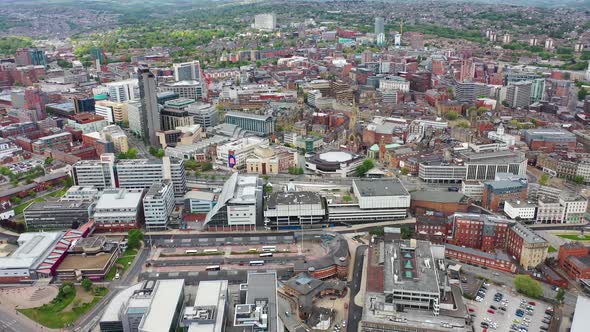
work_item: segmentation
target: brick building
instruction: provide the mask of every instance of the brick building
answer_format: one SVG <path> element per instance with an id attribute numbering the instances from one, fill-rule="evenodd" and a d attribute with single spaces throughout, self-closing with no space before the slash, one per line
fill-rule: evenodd
<path id="1" fill-rule="evenodd" d="M 463 246 L 488 252 L 492 252 L 497 249 L 505 249 L 508 230 L 513 222 L 509 220 L 497 216 L 476 214 L 456 213 L 450 217 L 451 227 L 448 243 L 459 246 Z"/>
<path id="2" fill-rule="evenodd" d="M 559 265 L 568 275 L 571 279 L 590 279 L 590 263 L 589 248 L 578 242 L 563 244 L 559 249 L 558 257 Z"/>
<path id="3" fill-rule="evenodd" d="M 39 138 L 38 140 L 32 143 L 32 152 L 38 154 L 43 154 L 45 150 L 49 149 L 54 150 L 64 151 L 68 151 L 71 149 L 72 141 L 72 135 L 68 132 L 64 132 L 56 134 Z"/>
<path id="4" fill-rule="evenodd" d="M 496 181 L 489 181 L 484 183 L 484 189 L 482 199 L 482 206 L 487 209 L 496 212 L 502 211 L 504 207 L 504 202 L 508 200 L 526 200 L 528 196 L 528 182 L 526 178 L 522 178 L 518 176 L 513 176 L 511 177 Z"/>
<path id="5" fill-rule="evenodd" d="M 497 251 L 494 253 L 489 253 L 470 248 L 469 248 L 448 244 L 445 247 L 445 257 L 455 259 L 464 263 L 473 264 L 506 272 L 513 273 L 516 271 L 516 266 L 514 263 L 504 251 Z"/>
<path id="6" fill-rule="evenodd" d="M 509 229 L 507 243 L 506 247 L 508 254 L 512 256 L 526 269 L 534 268 L 544 262 L 547 256 L 549 244 L 546 240 L 524 225 L 519 223 L 515 223 L 514 226 Z"/>
<path id="7" fill-rule="evenodd" d="M 421 215 L 416 217 L 415 233 L 418 240 L 430 241 L 431 243 L 438 244 L 445 244 L 450 228 L 450 224 L 448 218 L 441 217 Z"/>
<path id="8" fill-rule="evenodd" d="M 537 128 L 524 131 L 524 140 L 532 151 L 540 151 L 551 152 L 563 150 L 566 151 L 576 149 L 576 136 L 572 133 L 566 130 L 558 128 Z"/>
<path id="9" fill-rule="evenodd" d="M 438 212 L 442 214 L 443 217 L 449 216 L 456 212 L 467 212 L 473 201 L 473 200 L 462 194 L 457 192 L 450 192 L 420 191 L 411 192 L 411 203 L 410 208 L 416 215 L 420 215 L 432 212 L 434 213 Z"/>

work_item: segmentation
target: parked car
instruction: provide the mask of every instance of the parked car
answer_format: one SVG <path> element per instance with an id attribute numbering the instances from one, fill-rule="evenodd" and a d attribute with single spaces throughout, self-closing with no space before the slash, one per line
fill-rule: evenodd
<path id="1" fill-rule="evenodd" d="M 491 314 L 495 314 L 495 311 L 491 309 L 488 309 L 487 312 Z"/>

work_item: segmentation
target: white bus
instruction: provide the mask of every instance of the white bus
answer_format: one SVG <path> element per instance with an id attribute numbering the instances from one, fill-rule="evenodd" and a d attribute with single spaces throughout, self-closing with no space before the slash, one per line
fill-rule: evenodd
<path id="1" fill-rule="evenodd" d="M 193 254 L 197 254 L 199 252 L 196 250 L 187 250 L 186 249 L 185 254 L 189 255 Z"/>
<path id="2" fill-rule="evenodd" d="M 276 251 L 276 246 L 263 246 L 262 249 L 265 252 L 272 252 Z"/>
<path id="3" fill-rule="evenodd" d="M 251 266 L 262 266 L 264 265 L 264 261 L 250 261 L 249 264 Z"/>
<path id="4" fill-rule="evenodd" d="M 211 265 L 213 266 L 208 266 L 206 267 L 206 271 L 218 271 L 220 270 L 220 266 L 218 265 Z"/>
<path id="5" fill-rule="evenodd" d="M 202 251 L 205 253 L 216 253 L 219 251 L 216 249 L 206 249 Z"/>
<path id="6" fill-rule="evenodd" d="M 269 253 L 265 253 L 259 254 L 259 257 L 272 257 L 273 255 L 273 253 L 271 252 L 267 252 Z"/>

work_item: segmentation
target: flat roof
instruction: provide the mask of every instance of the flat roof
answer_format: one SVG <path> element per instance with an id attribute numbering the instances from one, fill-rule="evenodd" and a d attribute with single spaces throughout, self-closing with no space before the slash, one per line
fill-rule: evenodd
<path id="1" fill-rule="evenodd" d="M 138 283 L 121 291 L 113 297 L 107 305 L 105 311 L 100 320 L 102 322 L 113 322 L 120 321 L 119 317 L 119 313 L 123 305 L 128 301 L 135 291 L 139 290 L 143 287 L 143 283 Z"/>
<path id="2" fill-rule="evenodd" d="M 24 233 L 20 235 L 17 241 L 19 246 L 10 256 L 4 257 L 0 257 L 0 269 L 32 268 L 35 264 L 43 259 L 53 247 L 58 240 L 62 238 L 64 232 L 36 232 L 32 233 Z"/>
<path id="3" fill-rule="evenodd" d="M 139 331 L 152 332 L 169 331 L 173 320 L 176 315 L 177 306 L 184 289 L 184 279 L 172 279 L 170 280 L 158 280 L 156 284 L 149 309 L 139 326 Z"/>
<path id="4" fill-rule="evenodd" d="M 100 253 L 96 255 L 92 256 L 86 255 L 75 255 L 71 254 L 67 255 L 65 259 L 61 263 L 56 271 L 65 270 L 69 270 L 100 269 L 104 267 L 108 262 L 114 253 Z"/>
<path id="5" fill-rule="evenodd" d="M 440 293 L 436 262 L 433 257 L 430 242 L 418 240 L 394 240 L 385 242 L 384 279 L 384 293 L 392 293 L 396 291 L 405 291 L 423 293 L 427 293 L 439 295 Z"/>
<path id="6" fill-rule="evenodd" d="M 246 296 L 246 304 L 255 304 L 259 299 L 267 299 L 268 321 L 268 326 L 267 331 L 271 332 L 274 331 L 278 331 L 277 293 L 277 277 L 276 272 L 258 272 L 256 273 L 249 273 L 247 282 L 248 288 Z"/>
<path id="7" fill-rule="evenodd" d="M 215 200 L 217 194 L 213 193 L 204 191 L 189 191 L 184 195 L 184 199 L 191 199 L 206 200 L 211 201 Z"/>
<path id="8" fill-rule="evenodd" d="M 426 201 L 442 203 L 456 203 L 467 202 L 468 198 L 462 193 L 458 192 L 453 192 L 431 191 L 415 191 L 411 193 L 411 199 L 414 201 Z"/>
<path id="9" fill-rule="evenodd" d="M 277 205 L 287 205 L 310 204 L 321 204 L 321 197 L 318 193 L 314 192 L 275 192 L 270 195 L 267 202 L 267 206 L 270 208 L 276 208 Z"/>
<path id="10" fill-rule="evenodd" d="M 142 190 L 135 190 L 117 189 L 115 190 L 105 190 L 97 202 L 94 210 L 106 210 L 128 208 L 136 208 L 140 205 L 142 198 Z"/>
<path id="11" fill-rule="evenodd" d="M 326 152 L 318 154 L 318 158 L 325 161 L 330 162 L 341 162 L 339 163 L 346 162 L 351 160 L 355 157 L 352 153 L 344 151 L 328 151 L 330 152 Z"/>
<path id="12" fill-rule="evenodd" d="M 573 319 L 571 329 L 572 332 L 579 332 L 586 331 L 590 323 L 590 298 L 580 295 L 577 298 Z"/>
<path id="13" fill-rule="evenodd" d="M 391 196 L 406 196 L 410 195 L 409 193 L 403 185 L 398 179 L 390 178 L 392 179 L 383 178 L 378 179 L 354 179 L 353 183 L 356 187 L 360 195 L 364 197 Z"/>

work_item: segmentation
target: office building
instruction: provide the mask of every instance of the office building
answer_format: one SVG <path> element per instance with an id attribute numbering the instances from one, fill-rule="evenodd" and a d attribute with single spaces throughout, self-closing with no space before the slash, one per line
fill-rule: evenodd
<path id="1" fill-rule="evenodd" d="M 165 108 L 160 112 L 161 120 L 161 128 L 163 131 L 174 130 L 178 127 L 184 127 L 193 125 L 193 116 L 185 109 L 181 109 Z"/>
<path id="2" fill-rule="evenodd" d="M 115 230 L 119 231 L 137 228 L 143 220 L 143 214 L 141 205 L 142 201 L 143 189 L 126 189 L 121 188 L 117 189 L 105 189 L 94 207 L 94 213 L 93 217 L 97 228 L 111 231 Z"/>
<path id="3" fill-rule="evenodd" d="M 532 88 L 532 83 L 529 81 L 519 81 L 502 88 L 501 93 L 501 98 L 507 102 L 510 107 L 516 108 L 521 107 L 521 108 L 529 106 L 531 104 Z"/>
<path id="4" fill-rule="evenodd" d="M 104 312 L 99 321 L 100 332 L 111 332 L 115 331 L 126 332 L 145 332 L 168 331 L 176 331 L 178 326 L 180 316 L 184 301 L 184 279 L 172 279 L 168 280 L 144 281 L 121 291 L 114 296 L 106 307 Z"/>
<path id="5" fill-rule="evenodd" d="M 159 106 L 157 100 L 157 91 L 155 75 L 145 68 L 140 68 L 138 71 L 138 80 L 141 104 L 142 106 L 140 116 L 143 125 L 142 129 L 143 131 L 141 137 L 152 146 L 157 148 L 159 145 L 159 141 L 156 132 L 161 131 L 161 123 Z"/>
<path id="6" fill-rule="evenodd" d="M 255 230 L 257 224 L 262 221 L 262 213 L 263 188 L 260 179 L 256 176 L 242 176 L 237 173 L 233 173 L 225 183 L 214 208 L 207 214 L 204 225 L 208 230 Z"/>
<path id="7" fill-rule="evenodd" d="M 184 210 L 186 213 L 197 214 L 207 213 L 213 208 L 216 203 L 217 195 L 213 193 L 204 191 L 190 191 L 185 194 L 184 199 Z"/>
<path id="8" fill-rule="evenodd" d="M 524 225 L 520 223 L 516 223 L 508 230 L 507 247 L 507 251 L 509 255 L 513 256 L 516 260 L 523 268 L 528 269 L 534 268 L 543 263 L 547 256 L 549 244 L 546 240 Z"/>
<path id="9" fill-rule="evenodd" d="M 172 83 L 163 84 L 161 87 L 161 91 L 166 91 L 173 92 L 181 98 L 195 100 L 195 101 L 199 100 L 207 99 L 208 95 L 206 84 L 202 82 L 195 80 L 187 80 L 185 81 L 180 81 Z"/>
<path id="10" fill-rule="evenodd" d="M 352 191 L 354 195 L 351 201 L 340 201 L 332 200 L 332 203 L 328 202 L 328 217 L 330 222 L 356 222 L 387 221 L 406 218 L 411 199 L 412 198 L 401 182 L 397 179 L 354 179 L 352 185 Z"/>
<path id="11" fill-rule="evenodd" d="M 577 144 L 576 135 L 564 129 L 558 128 L 536 128 L 534 129 L 529 129 L 524 131 L 524 139 L 531 150 L 549 152 L 562 151 L 570 151 L 575 149 Z"/>
<path id="12" fill-rule="evenodd" d="M 143 199 L 143 207 L 146 230 L 165 230 L 172 214 L 175 208 L 175 200 L 173 186 L 170 180 L 163 180 L 165 181 L 153 183 L 147 192 Z"/>
<path id="13" fill-rule="evenodd" d="M 88 112 L 92 113 L 96 111 L 95 110 L 96 102 L 94 98 L 79 98 L 75 97 L 73 100 L 74 107 L 75 113 L 79 113 Z"/>
<path id="14" fill-rule="evenodd" d="M 574 280 L 585 279 L 590 279 L 590 263 L 589 248 L 585 246 L 580 242 L 571 242 L 563 244 L 559 249 L 558 256 L 559 265 L 568 275 L 568 276 Z"/>
<path id="15" fill-rule="evenodd" d="M 182 326 L 188 328 L 187 332 L 222 332 L 226 331 L 225 326 L 225 322 L 228 311 L 228 307 L 229 303 L 228 298 L 228 280 L 212 280 L 210 281 L 200 281 L 193 305 L 185 307 L 182 319 Z"/>
<path id="16" fill-rule="evenodd" d="M 199 61 L 195 60 L 194 61 L 182 63 L 174 63 L 173 65 L 174 73 L 174 77 L 175 81 L 202 81 L 202 73 Z"/>
<path id="17" fill-rule="evenodd" d="M 580 195 L 576 193 L 562 192 L 559 197 L 559 203 L 564 209 L 563 223 L 582 223 L 586 220 L 584 218 L 588 205 L 588 200 Z"/>
<path id="18" fill-rule="evenodd" d="M 27 207 L 23 212 L 26 226 L 30 230 L 62 230 L 76 228 L 80 225 L 87 223 L 92 212 L 92 202 L 88 201 L 59 201 L 57 202 L 34 202 Z"/>
<path id="19" fill-rule="evenodd" d="M 410 88 L 410 82 L 402 77 L 392 75 L 384 77 L 379 80 L 379 89 L 383 91 L 396 91 L 409 92 Z"/>
<path id="20" fill-rule="evenodd" d="M 418 190 L 411 193 L 411 209 L 415 215 L 425 215 L 449 216 L 456 212 L 467 212 L 473 203 L 472 199 L 462 193 L 456 192 L 447 192 L 443 194 L 439 192 L 426 190 Z"/>
<path id="21" fill-rule="evenodd" d="M 217 108 L 210 104 L 196 103 L 188 106 L 186 109 L 193 118 L 193 123 L 198 124 L 203 128 L 213 127 L 217 126 L 219 121 L 219 117 Z"/>
<path id="22" fill-rule="evenodd" d="M 129 122 L 128 113 L 128 102 L 122 103 L 118 102 L 114 102 L 107 100 L 101 100 L 96 102 L 96 105 L 110 107 L 112 111 L 113 117 L 113 122 L 116 124 L 121 125 Z"/>
<path id="23" fill-rule="evenodd" d="M 239 330 L 250 332 L 268 332 L 279 331 L 277 288 L 277 280 L 276 272 L 264 272 L 256 273 L 252 272 L 248 274 L 247 284 L 240 284 L 240 303 L 235 306 L 235 314 L 233 318 L 233 326 L 241 329 Z"/>
<path id="24" fill-rule="evenodd" d="M 47 136 L 41 137 L 32 143 L 32 152 L 38 154 L 44 154 L 45 150 L 64 151 L 69 151 L 72 146 L 72 134 L 68 132 L 59 133 Z"/>
<path id="25" fill-rule="evenodd" d="M 217 163 L 230 168 L 239 169 L 245 168 L 247 160 L 253 153 L 256 148 L 263 148 L 268 146 L 268 139 L 257 137 L 246 137 L 217 147 Z"/>
<path id="26" fill-rule="evenodd" d="M 269 197 L 265 205 L 264 218 L 265 216 L 265 226 L 278 229 L 288 229 L 307 226 L 320 223 L 324 221 L 326 217 L 326 205 L 324 200 L 318 193 L 312 192 L 274 192 Z"/>
<path id="27" fill-rule="evenodd" d="M 526 201 L 528 197 L 528 181 L 526 177 L 516 176 L 510 176 L 506 175 L 505 177 L 494 181 L 489 181 L 484 183 L 484 189 L 482 197 L 482 206 L 487 209 L 496 212 L 502 211 L 504 208 L 503 203 L 508 200 L 513 200 Z"/>
<path id="28" fill-rule="evenodd" d="M 251 155 L 246 160 L 246 171 L 249 173 L 257 173 L 261 175 L 272 174 L 277 174 L 281 172 L 288 172 L 289 169 L 297 166 L 297 157 L 298 155 L 296 151 L 282 146 L 274 146 L 271 148 L 255 148 Z"/>
<path id="29" fill-rule="evenodd" d="M 225 116 L 225 123 L 237 125 L 244 130 L 252 132 L 262 136 L 266 136 L 274 133 L 275 129 L 275 120 L 272 116 L 266 115 L 260 115 L 252 114 L 241 112 L 227 112 Z"/>
<path id="30" fill-rule="evenodd" d="M 115 151 L 116 153 L 122 152 L 124 153 L 128 151 L 129 148 L 127 135 L 125 133 L 119 126 L 115 125 L 111 125 L 104 128 L 101 132 L 101 137 L 105 140 L 113 143 Z"/>
<path id="31" fill-rule="evenodd" d="M 382 17 L 377 17 L 375 18 L 374 29 L 374 33 L 377 38 L 380 34 L 384 34 L 385 33 L 384 26 L 384 18 Z"/>
<path id="32" fill-rule="evenodd" d="M 108 90 L 109 100 L 113 102 L 124 102 L 136 100 L 140 99 L 139 81 L 136 79 L 129 79 L 127 80 L 104 83 Z"/>
<path id="33" fill-rule="evenodd" d="M 494 89 L 492 86 L 483 83 L 475 82 L 455 82 L 455 97 L 457 101 L 462 102 L 472 102 L 479 98 L 483 96 L 488 97 L 492 96 Z"/>
<path id="34" fill-rule="evenodd" d="M 143 110 L 142 105 L 139 101 L 128 102 L 128 114 L 129 128 L 134 134 L 138 136 L 143 137 L 145 124 L 142 121 L 142 116 Z"/>
<path id="35" fill-rule="evenodd" d="M 104 117 L 90 113 L 81 113 L 71 116 L 67 121 L 67 126 L 76 130 L 79 130 L 83 133 L 99 132 L 100 131 L 109 124 L 107 120 Z"/>
<path id="36" fill-rule="evenodd" d="M 113 124 L 115 121 L 113 108 L 109 106 L 95 105 L 95 114 L 100 116 L 104 118 L 109 124 Z"/>
<path id="37" fill-rule="evenodd" d="M 254 22 L 254 29 L 256 29 L 264 31 L 272 31 L 277 28 L 276 27 L 276 15 L 273 13 L 267 13 L 263 14 L 259 14 L 255 15 Z"/>
<path id="38" fill-rule="evenodd" d="M 516 220 L 534 220 L 536 215 L 537 206 L 531 202 L 527 201 L 515 200 L 508 200 L 504 202 L 504 206 L 503 210 L 506 215 L 510 218 Z"/>

